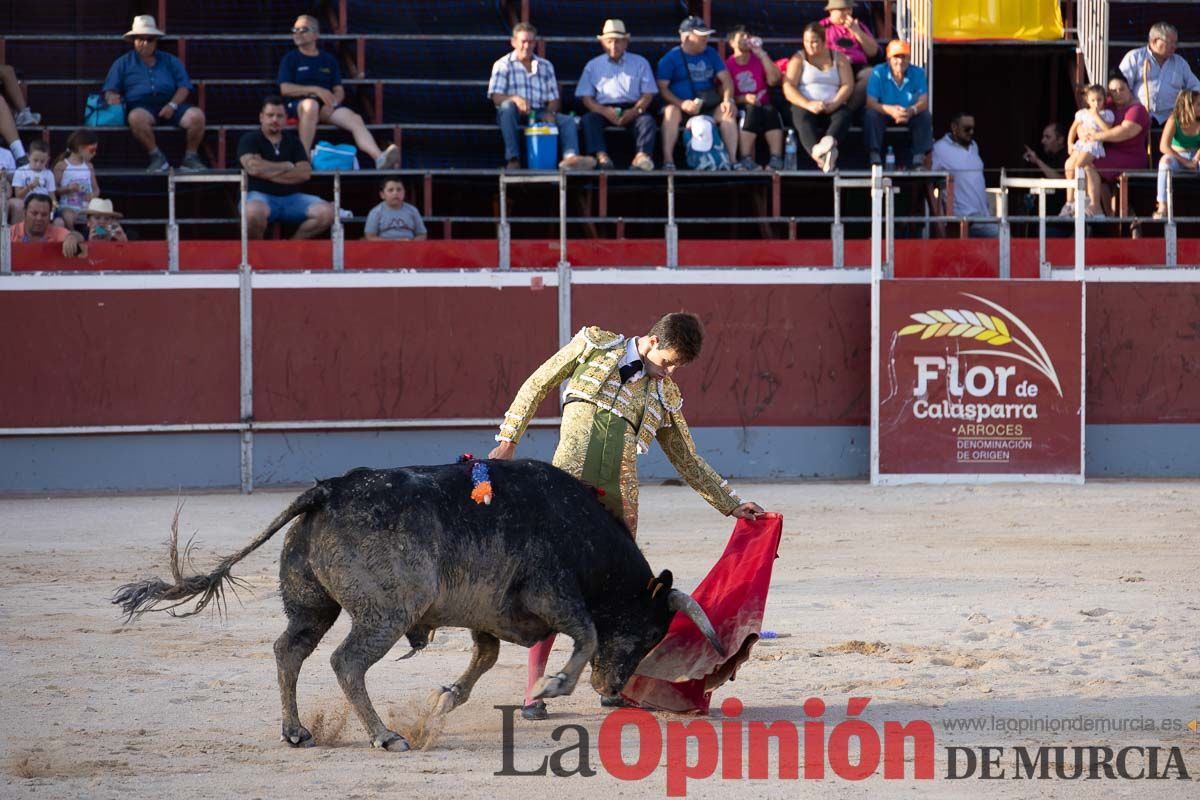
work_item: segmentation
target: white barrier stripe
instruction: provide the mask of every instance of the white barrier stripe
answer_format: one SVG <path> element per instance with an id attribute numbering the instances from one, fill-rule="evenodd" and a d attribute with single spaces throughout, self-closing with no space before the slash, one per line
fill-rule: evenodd
<path id="1" fill-rule="evenodd" d="M 532 279 L 540 277 L 544 287 L 557 287 L 557 275 L 549 271 L 417 271 L 309 272 L 255 272 L 253 279 L 255 289 L 338 288 L 531 288 Z M 801 267 L 770 269 L 670 269 L 664 268 L 578 269 L 571 272 L 573 285 L 869 285 L 869 269 Z M 0 276 L 0 291 L 143 290 L 238 289 L 236 273 L 178 273 L 18 273 Z M 1200 282 L 1200 267 L 1088 266 L 1085 279 L 1090 282 Z M 1055 267 L 1050 275 L 1052 280 L 1075 280 L 1073 269 Z"/>

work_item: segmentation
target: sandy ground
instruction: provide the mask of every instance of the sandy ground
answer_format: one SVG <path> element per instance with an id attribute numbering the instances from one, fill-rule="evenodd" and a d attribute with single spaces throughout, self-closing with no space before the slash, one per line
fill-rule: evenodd
<path id="1" fill-rule="evenodd" d="M 872 698 L 862 717 L 879 731 L 885 721 L 929 720 L 937 738 L 935 780 L 884 780 L 881 769 L 861 783 L 840 780 L 828 768 L 823 781 L 692 780 L 691 797 L 902 796 L 1093 797 L 1196 796 L 1200 737 L 1189 730 L 1032 733 L 948 730 L 960 718 L 1010 726 L 1050 720 L 1187 721 L 1200 717 L 1198 483 L 1095 482 L 1083 487 L 874 488 L 850 483 L 740 486 L 743 494 L 785 514 L 784 537 L 764 626 L 787 636 L 760 643 L 736 680 L 717 693 L 742 699 L 747 720 L 803 722 L 806 697 L 825 700 L 827 733 L 844 720 L 849 696 Z M 285 625 L 275 578 L 279 536 L 234 569 L 254 588 L 224 621 L 207 616 L 179 621 L 154 614 L 126 627 L 106 599 L 117 585 L 135 576 L 165 575 L 165 539 L 176 500 L 173 496 L 0 500 L 0 707 L 0 787 L 5 798 L 88 797 L 368 797 L 408 796 L 526 798 L 546 790 L 582 797 L 663 797 L 666 793 L 666 756 L 643 782 L 621 782 L 605 772 L 596 750 L 603 715 L 585 682 L 573 697 L 553 702 L 551 722 L 516 724 L 514 766 L 526 771 L 579 735 L 551 738 L 558 724 L 579 724 L 588 732 L 594 777 L 500 777 L 502 718 L 494 705 L 519 702 L 526 651 L 510 644 L 430 749 L 398 755 L 370 749 L 359 723 L 347 710 L 327 659 L 349 627 L 343 617 L 307 663 L 300 682 L 301 715 L 324 745 L 296 751 L 281 744 L 272 642 Z M 645 487 L 640 539 L 653 569 L 671 568 L 684 589 L 696 584 L 721 551 L 732 526 L 684 487 Z M 1013 745 L 1178 746 L 1191 780 L 1012 780 Z M 452 629 L 416 659 L 379 662 L 367 678 L 384 719 L 402 718 L 466 666 L 470 647 L 466 632 Z M 202 540 L 201 562 L 241 547 L 287 503 L 295 492 L 188 496 L 180 528 Z M 946 780 L 947 746 L 1006 746 L 1004 780 Z M 561 640 L 550 666 L 564 659 Z"/>

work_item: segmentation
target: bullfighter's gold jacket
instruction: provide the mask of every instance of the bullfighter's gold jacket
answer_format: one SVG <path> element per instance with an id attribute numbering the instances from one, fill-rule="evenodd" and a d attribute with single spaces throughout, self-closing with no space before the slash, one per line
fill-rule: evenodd
<path id="1" fill-rule="evenodd" d="M 594 326 L 584 328 L 564 347 L 543 364 L 525 381 L 507 412 L 496 440 L 518 443 L 537 408 L 552 389 L 568 381 L 564 396 L 578 398 L 619 416 L 629 423 L 636 436 L 636 454 L 645 454 L 656 438 L 665 454 L 684 480 L 717 510 L 727 515 L 743 502 L 730 485 L 695 452 L 695 446 L 681 410 L 683 403 L 678 387 L 670 378 L 655 380 L 647 376 L 622 384 L 618 367 L 626 346 L 626 337 Z"/>

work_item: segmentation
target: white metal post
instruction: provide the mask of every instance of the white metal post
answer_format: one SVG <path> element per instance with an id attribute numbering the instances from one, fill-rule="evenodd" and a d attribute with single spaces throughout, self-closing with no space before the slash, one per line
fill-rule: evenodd
<path id="1" fill-rule="evenodd" d="M 10 185 L 7 175 L 0 175 L 0 274 L 8 274 L 12 272 L 12 265 L 11 260 L 12 256 L 8 212 L 8 203 L 10 195 Z"/>
<path id="2" fill-rule="evenodd" d="M 499 182 L 499 214 L 498 247 L 498 263 L 499 269 L 504 270 L 510 269 L 511 261 L 511 249 L 510 228 L 507 216 L 507 181 L 502 173 Z"/>
<path id="3" fill-rule="evenodd" d="M 832 183 L 833 189 L 833 222 L 831 228 L 832 258 L 832 264 L 836 269 L 845 267 L 844 242 L 844 225 L 841 220 L 841 191 L 838 179 L 836 175 Z"/>
<path id="4" fill-rule="evenodd" d="M 678 267 L 679 263 L 678 254 L 678 232 L 675 220 L 675 177 L 673 173 L 668 173 L 667 180 L 668 221 L 666 231 L 666 266 L 672 268 Z"/>
<path id="5" fill-rule="evenodd" d="M 246 211 L 247 183 L 246 173 L 242 171 L 240 184 L 241 204 L 241 240 L 242 260 L 239 266 L 239 308 L 240 396 L 240 418 L 245 427 L 241 434 L 240 461 L 241 491 L 246 494 L 253 492 L 253 359 L 252 336 L 252 272 L 248 259 L 248 223 Z"/>
<path id="6" fill-rule="evenodd" d="M 176 199 L 176 177 L 173 169 L 168 173 L 168 218 L 167 233 L 168 255 L 168 272 L 179 272 L 179 227 L 177 222 Z"/>
<path id="7" fill-rule="evenodd" d="M 878 416 L 880 392 L 880 305 L 882 270 L 882 210 L 883 200 L 882 171 L 880 165 L 873 165 L 871 169 L 871 346 L 870 467 L 872 485 L 879 483 L 879 421 Z"/>
<path id="8" fill-rule="evenodd" d="M 1006 171 L 1002 169 L 1000 191 L 997 195 L 997 212 L 999 219 L 998 241 L 999 251 L 999 278 L 1007 281 L 1011 276 L 1011 234 L 1008 216 L 1008 189 L 1005 183 Z"/>
<path id="9" fill-rule="evenodd" d="M 1085 264 L 1085 233 L 1086 229 L 1085 216 L 1087 201 L 1086 182 L 1083 170 L 1076 170 L 1076 196 L 1074 220 L 1075 245 L 1074 249 L 1075 267 L 1075 279 L 1081 282 L 1084 278 Z"/>
<path id="10" fill-rule="evenodd" d="M 333 192 L 334 218 L 331 230 L 332 266 L 333 271 L 344 271 L 344 229 L 341 219 L 341 171 L 334 173 L 334 181 Z"/>
<path id="11" fill-rule="evenodd" d="M 1166 219 L 1164 225 L 1164 237 L 1165 263 L 1167 267 L 1177 267 L 1177 227 L 1174 219 L 1173 196 L 1173 170 L 1167 170 Z"/>

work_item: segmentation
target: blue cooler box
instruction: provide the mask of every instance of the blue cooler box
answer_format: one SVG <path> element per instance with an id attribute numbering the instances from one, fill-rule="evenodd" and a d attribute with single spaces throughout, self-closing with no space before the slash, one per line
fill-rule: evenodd
<path id="1" fill-rule="evenodd" d="M 557 126 L 548 124 L 525 127 L 525 139 L 527 155 L 527 168 L 534 170 L 556 170 L 558 163 L 557 148 L 558 132 Z"/>

